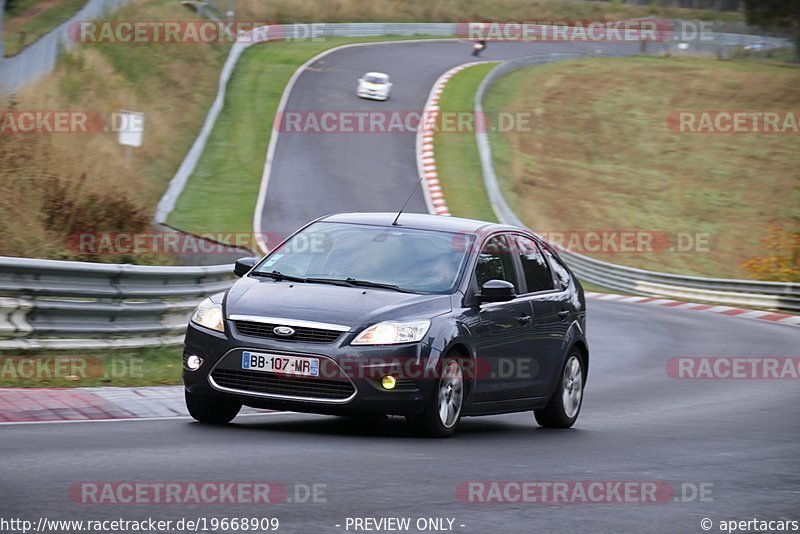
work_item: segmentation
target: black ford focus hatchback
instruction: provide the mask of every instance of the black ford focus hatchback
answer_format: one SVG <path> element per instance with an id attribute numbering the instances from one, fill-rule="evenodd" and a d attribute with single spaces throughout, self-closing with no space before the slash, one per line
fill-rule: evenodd
<path id="1" fill-rule="evenodd" d="M 552 249 L 525 229 L 459 218 L 415 214 L 361 213 L 326 216 L 303 227 L 262 259 L 244 258 L 233 269 L 241 278 L 227 291 L 204 300 L 193 314 L 186 334 L 183 373 L 188 411 L 199 422 L 228 423 L 243 406 L 334 415 L 402 415 L 424 436 L 449 436 L 463 417 L 533 410 L 537 422 L 544 427 L 571 427 L 579 415 L 588 368 L 588 347 L 585 335 L 585 301 L 581 285 Z"/>

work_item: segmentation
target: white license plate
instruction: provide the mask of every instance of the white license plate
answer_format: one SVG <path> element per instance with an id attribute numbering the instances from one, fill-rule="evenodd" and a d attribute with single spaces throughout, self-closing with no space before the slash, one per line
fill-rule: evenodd
<path id="1" fill-rule="evenodd" d="M 308 376 L 319 377 L 319 358 L 310 358 L 244 351 L 242 352 L 242 369 L 302 376 Z"/>

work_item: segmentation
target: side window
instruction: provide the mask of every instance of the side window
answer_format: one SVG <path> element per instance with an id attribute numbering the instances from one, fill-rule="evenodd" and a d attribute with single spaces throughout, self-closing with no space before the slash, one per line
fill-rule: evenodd
<path id="1" fill-rule="evenodd" d="M 521 236 L 515 236 L 517 247 L 517 252 L 521 261 L 526 282 L 527 288 L 527 292 L 531 293 L 553 289 L 553 282 L 552 275 L 547 263 L 538 246 L 532 239 Z"/>
<path id="2" fill-rule="evenodd" d="M 558 258 L 550 251 L 544 247 L 544 252 L 547 257 L 552 268 L 560 285 L 560 290 L 565 290 L 569 287 L 570 279 L 571 278 L 569 273 Z"/>
<path id="3" fill-rule="evenodd" d="M 475 275 L 478 288 L 482 287 L 485 282 L 494 279 L 504 280 L 514 284 L 516 290 L 519 291 L 513 260 L 509 247 L 504 237 L 500 236 L 495 236 L 485 244 L 478 257 Z"/>

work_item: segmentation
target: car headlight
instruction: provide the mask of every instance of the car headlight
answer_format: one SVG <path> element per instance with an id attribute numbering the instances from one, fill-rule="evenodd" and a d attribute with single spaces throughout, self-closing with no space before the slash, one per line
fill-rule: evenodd
<path id="1" fill-rule="evenodd" d="M 191 317 L 191 321 L 203 327 L 221 332 L 224 332 L 224 327 L 222 307 L 221 302 L 214 301 L 214 297 L 203 300 L 198 306 Z"/>
<path id="2" fill-rule="evenodd" d="M 383 345 L 416 342 L 420 341 L 426 334 L 430 326 L 430 320 L 399 322 L 389 321 L 378 323 L 362 331 L 351 343 L 351 345 Z"/>

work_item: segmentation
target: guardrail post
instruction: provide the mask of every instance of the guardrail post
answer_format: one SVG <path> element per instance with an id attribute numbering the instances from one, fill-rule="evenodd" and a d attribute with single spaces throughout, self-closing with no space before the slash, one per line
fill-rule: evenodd
<path id="1" fill-rule="evenodd" d="M 21 299 L 7 298 L 0 297 L 0 335 L 4 336 L 13 337 L 23 336 L 33 331 L 33 327 L 26 321 L 26 317 L 29 311 L 33 310 L 33 305 L 29 302 Z"/>

